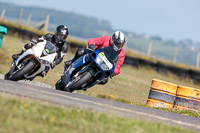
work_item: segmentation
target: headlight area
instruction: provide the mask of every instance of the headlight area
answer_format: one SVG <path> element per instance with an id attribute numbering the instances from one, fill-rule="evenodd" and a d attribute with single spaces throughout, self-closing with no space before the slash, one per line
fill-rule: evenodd
<path id="1" fill-rule="evenodd" d="M 42 59 L 40 59 L 40 62 L 43 64 L 50 64 L 50 62 Z"/>
<path id="2" fill-rule="evenodd" d="M 109 70 L 109 68 L 99 54 L 96 59 L 96 61 L 100 66 L 102 70 L 107 71 Z"/>

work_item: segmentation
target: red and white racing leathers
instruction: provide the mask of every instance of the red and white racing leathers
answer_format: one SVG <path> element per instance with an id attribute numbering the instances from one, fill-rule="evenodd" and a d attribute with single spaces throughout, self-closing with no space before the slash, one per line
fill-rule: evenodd
<path id="1" fill-rule="evenodd" d="M 111 42 L 111 37 L 109 36 L 101 36 L 103 37 L 93 38 L 89 39 L 88 41 L 88 45 L 94 44 L 96 47 L 96 49 L 99 49 L 104 47 L 108 47 L 108 46 L 112 47 Z M 123 47 L 121 50 L 117 51 L 118 55 L 118 60 L 114 71 L 115 75 L 118 75 L 121 71 L 121 67 L 124 61 L 125 57 L 125 53 L 123 49 Z"/>

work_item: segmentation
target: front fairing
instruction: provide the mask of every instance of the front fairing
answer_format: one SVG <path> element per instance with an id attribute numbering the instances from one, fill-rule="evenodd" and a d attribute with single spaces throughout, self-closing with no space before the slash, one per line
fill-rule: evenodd
<path id="1" fill-rule="evenodd" d="M 21 55 L 20 55 L 15 64 L 19 68 L 20 63 L 24 62 L 23 61 L 28 59 L 34 61 L 36 65 L 34 66 L 37 66 L 33 69 L 36 70 L 28 76 L 26 76 L 27 79 L 30 78 L 37 76 L 37 74 L 41 73 L 45 68 L 46 66 L 50 66 L 50 63 L 52 63 L 57 55 L 56 50 L 56 48 L 54 44 L 48 41 L 44 40 L 43 42 L 40 42 L 36 44 L 32 48 L 28 49 Z"/>
<path id="2" fill-rule="evenodd" d="M 49 64 L 52 63 L 57 55 L 56 50 L 57 49 L 56 46 L 51 42 L 47 41 L 46 40 L 45 45 L 43 49 L 42 54 L 38 57 L 41 61 L 42 60 L 46 62 L 49 62 Z"/>
<path id="3" fill-rule="evenodd" d="M 82 56 L 76 60 L 72 63 L 72 67 L 76 69 L 77 68 L 86 63 L 90 61 L 90 60 L 88 56 L 88 55 L 83 55 L 85 56 Z"/>
<path id="4" fill-rule="evenodd" d="M 31 48 L 26 50 L 22 55 L 20 55 L 16 62 L 16 66 L 17 65 L 23 60 L 29 56 L 31 55 L 38 59 L 39 60 L 43 60 L 49 63 L 52 63 L 57 55 L 56 50 L 56 49 L 55 45 L 48 41 L 43 40 L 45 41 L 41 42 L 40 42 L 36 44 L 35 45 L 35 46 Z"/>
<path id="5" fill-rule="evenodd" d="M 109 47 L 104 47 L 106 48 L 98 49 L 94 51 L 90 54 L 91 59 L 95 62 L 98 67 L 102 72 L 104 77 L 108 77 L 111 76 L 114 71 L 116 64 L 116 63 L 118 59 L 118 55 L 117 53 L 113 48 Z"/>
<path id="6" fill-rule="evenodd" d="M 71 79 L 72 73 L 75 73 L 79 71 L 77 70 L 81 71 L 78 69 L 83 68 L 81 66 L 85 64 L 90 62 L 90 59 L 88 55 L 83 55 L 85 56 L 82 56 L 73 62 L 71 66 L 69 67 L 67 71 L 64 72 L 64 80 L 63 78 L 64 84 L 68 84 L 69 83 Z"/>

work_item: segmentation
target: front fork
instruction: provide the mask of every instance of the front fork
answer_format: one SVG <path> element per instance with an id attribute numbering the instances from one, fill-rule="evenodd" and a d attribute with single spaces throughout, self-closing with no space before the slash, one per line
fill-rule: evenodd
<path id="1" fill-rule="evenodd" d="M 12 60 L 11 67 L 9 73 L 11 75 L 16 71 L 17 67 L 18 67 L 19 70 L 23 65 L 27 63 L 28 60 L 22 61 L 24 62 L 19 65 L 19 66 L 16 66 L 16 60 Z"/>
<path id="2" fill-rule="evenodd" d="M 15 60 L 12 60 L 11 67 L 9 73 L 11 76 L 13 73 L 16 69 L 16 64 Z"/>

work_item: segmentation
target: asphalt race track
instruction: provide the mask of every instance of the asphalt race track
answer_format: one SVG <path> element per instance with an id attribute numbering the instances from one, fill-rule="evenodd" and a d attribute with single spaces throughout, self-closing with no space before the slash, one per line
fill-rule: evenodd
<path id="1" fill-rule="evenodd" d="M 3 93 L 15 95 L 48 102 L 54 104 L 69 107 L 76 107 L 105 113 L 112 114 L 124 117 L 132 118 L 141 120 L 145 120 L 150 121 L 159 122 L 175 126 L 180 126 L 184 128 L 191 129 L 198 131 L 200 131 L 200 120 L 199 118 L 187 116 L 169 112 L 154 109 L 138 106 L 112 101 L 107 100 L 78 94 L 74 93 L 70 93 L 56 90 L 48 88 L 36 86 L 29 84 L 4 80 L 0 79 L 0 93 Z"/>

